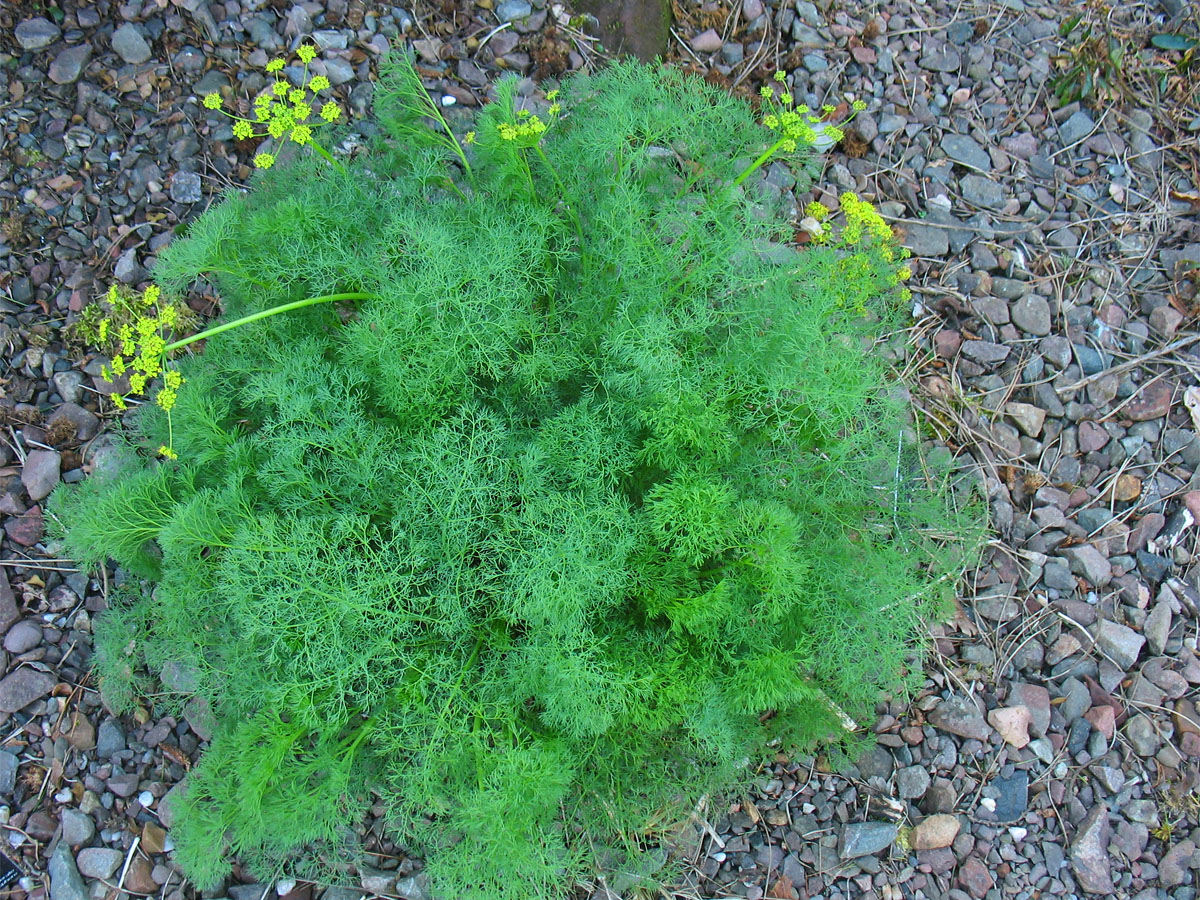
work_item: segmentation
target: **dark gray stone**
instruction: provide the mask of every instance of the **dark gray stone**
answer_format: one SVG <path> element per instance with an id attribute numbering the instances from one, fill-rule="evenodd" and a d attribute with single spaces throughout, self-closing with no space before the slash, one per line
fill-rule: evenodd
<path id="1" fill-rule="evenodd" d="M 194 172 L 180 171 L 172 176 L 170 184 L 170 198 L 177 203 L 191 204 L 200 202 L 203 198 L 200 175 Z"/>
<path id="2" fill-rule="evenodd" d="M 48 867 L 48 872 L 50 879 L 50 900 L 88 900 L 88 893 L 66 840 L 60 840 L 51 856 Z"/>
<path id="3" fill-rule="evenodd" d="M 1116 891 L 1111 878 L 1111 860 L 1108 852 L 1109 836 L 1108 810 L 1104 804 L 1099 804 L 1090 811 L 1078 829 L 1070 849 L 1070 860 L 1072 871 L 1080 888 L 1088 893 L 1110 895 Z"/>
<path id="4" fill-rule="evenodd" d="M 951 133 L 944 136 L 940 143 L 942 149 L 950 159 L 955 162 L 980 171 L 988 171 L 991 167 L 991 160 L 989 154 L 970 136 Z"/>
<path id="5" fill-rule="evenodd" d="M 890 823 L 869 822 L 849 824 L 843 827 L 838 846 L 839 858 L 850 859 L 875 854 L 887 848 L 895 841 L 898 831 L 898 826 Z"/>
<path id="6" fill-rule="evenodd" d="M 61 35 L 61 29 L 54 23 L 43 17 L 37 17 L 20 22 L 14 30 L 14 35 L 21 49 L 25 51 L 33 51 L 43 49 L 58 40 Z"/>
<path id="7" fill-rule="evenodd" d="M 137 25 L 127 22 L 115 29 L 111 38 L 112 48 L 126 63 L 135 65 L 147 62 L 152 56 L 151 48 Z"/>
<path id="8" fill-rule="evenodd" d="M 59 52 L 49 67 L 47 74 L 51 81 L 60 85 L 73 83 L 78 79 L 86 65 L 90 60 L 92 49 L 90 44 L 85 43 L 75 46 L 66 48 Z"/>

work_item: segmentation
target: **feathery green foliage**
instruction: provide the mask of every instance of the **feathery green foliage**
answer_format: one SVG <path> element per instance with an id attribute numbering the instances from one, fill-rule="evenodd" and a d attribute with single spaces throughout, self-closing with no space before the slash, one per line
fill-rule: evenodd
<path id="1" fill-rule="evenodd" d="M 401 841 L 426 855 L 434 891 L 453 898 L 555 898 L 605 860 L 649 872 L 637 859 L 708 790 L 737 785 L 772 748 L 848 740 L 845 716 L 866 724 L 881 693 L 902 688 L 915 667 L 922 619 L 935 612 L 971 526 L 904 439 L 904 414 L 873 345 L 898 306 L 891 250 L 878 238 L 785 251 L 786 223 L 761 207 L 753 181 L 733 183 L 772 138 L 744 105 L 670 69 L 624 64 L 570 81 L 545 135 L 505 140 L 502 125 L 521 125 L 515 79 L 479 114 L 468 167 L 443 123 L 416 124 L 430 107 L 403 62 L 377 93 L 384 140 L 341 170 L 311 158 L 261 175 L 248 195 L 226 197 L 164 254 L 155 279 L 170 294 L 210 277 L 231 319 L 315 295 L 363 291 L 376 299 L 278 314 L 209 338 L 204 353 L 179 362 L 186 381 L 171 414 L 176 463 L 147 458 L 167 437 L 166 413 L 147 404 L 137 412 L 118 473 L 57 492 L 53 504 L 71 554 L 88 565 L 111 558 L 154 586 L 125 594 L 97 623 L 100 669 L 109 702 L 131 702 L 143 673 L 183 664 L 214 711 L 218 731 L 189 782 L 174 834 L 184 871 L 202 888 L 218 884 L 235 854 L 263 872 L 346 851 L 347 830 L 373 790 L 385 800 Z"/>

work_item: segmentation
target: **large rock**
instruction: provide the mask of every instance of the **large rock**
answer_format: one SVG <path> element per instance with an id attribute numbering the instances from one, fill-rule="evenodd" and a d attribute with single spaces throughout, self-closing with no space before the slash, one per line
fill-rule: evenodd
<path id="1" fill-rule="evenodd" d="M 138 27 L 132 23 L 127 22 L 118 27 L 112 34 L 111 42 L 113 50 L 127 63 L 136 65 L 146 62 L 151 58 L 152 52 L 150 47 Z"/>
<path id="2" fill-rule="evenodd" d="M 875 854 L 888 847 L 895 841 L 898 831 L 898 826 L 890 823 L 869 822 L 844 825 L 839 841 L 838 852 L 841 859 L 850 859 Z"/>
<path id="3" fill-rule="evenodd" d="M 928 715 L 928 721 L 938 729 L 962 737 L 986 742 L 993 731 L 978 710 L 974 703 L 965 697 L 954 696 L 939 703 Z"/>
<path id="4" fill-rule="evenodd" d="M 1078 830 L 1070 849 L 1070 862 L 1073 873 L 1080 888 L 1087 893 L 1108 895 L 1113 894 L 1115 890 L 1111 877 L 1111 859 L 1108 852 L 1110 833 L 1107 807 L 1100 803 L 1088 813 Z"/>
<path id="5" fill-rule="evenodd" d="M 913 850 L 921 851 L 949 847 L 957 836 L 961 826 L 959 820 L 956 816 L 947 814 L 937 814 L 927 817 L 915 826 L 909 836 L 909 842 Z"/>
<path id="6" fill-rule="evenodd" d="M 22 472 L 22 483 L 32 500 L 37 502 L 48 496 L 59 483 L 61 470 L 61 455 L 55 450 L 33 450 L 27 453 Z"/>
<path id="7" fill-rule="evenodd" d="M 13 671 L 0 682 L 0 713 L 13 713 L 48 695 L 57 683 L 52 676 L 35 670 L 26 666 Z"/>
<path id="8" fill-rule="evenodd" d="M 50 900 L 88 900 L 88 894 L 69 847 L 66 841 L 60 840 L 49 861 L 48 872 L 50 879 Z"/>
<path id="9" fill-rule="evenodd" d="M 43 49 L 58 40 L 61 35 L 61 30 L 57 25 L 43 17 L 35 17 L 19 23 L 15 28 L 14 35 L 21 49 L 25 51 L 31 51 Z"/>

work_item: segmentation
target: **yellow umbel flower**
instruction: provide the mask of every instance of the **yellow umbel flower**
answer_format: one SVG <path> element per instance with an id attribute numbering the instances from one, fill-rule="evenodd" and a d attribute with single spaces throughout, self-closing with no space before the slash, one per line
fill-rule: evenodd
<path id="1" fill-rule="evenodd" d="M 779 83 L 783 83 L 786 79 L 786 72 L 781 70 L 777 70 L 773 77 L 775 81 Z"/>
<path id="2" fill-rule="evenodd" d="M 253 136 L 253 126 L 246 120 L 238 119 L 233 126 L 233 132 L 236 139 L 241 140 L 247 140 Z"/>
<path id="3" fill-rule="evenodd" d="M 273 59 L 266 64 L 265 71 L 269 73 L 281 72 L 285 65 L 284 60 L 280 59 Z"/>
<path id="4" fill-rule="evenodd" d="M 264 169 L 268 169 L 274 164 L 275 160 L 274 155 L 267 153 L 260 153 L 254 157 L 254 163 L 257 168 Z"/>
<path id="5" fill-rule="evenodd" d="M 203 100 L 203 104 L 206 108 L 214 110 L 220 109 L 222 106 L 222 99 L 219 93 L 213 92 L 204 96 Z"/>
<path id="6" fill-rule="evenodd" d="M 320 113 L 321 118 L 328 122 L 335 122 L 340 116 L 341 111 L 337 104 L 333 102 L 327 102 L 322 107 Z"/>
<path id="7" fill-rule="evenodd" d="M 311 139 L 312 133 L 311 128 L 305 125 L 298 125 L 292 130 L 291 139 L 296 143 L 302 145 L 307 144 Z"/>
<path id="8" fill-rule="evenodd" d="M 313 93 L 328 89 L 330 87 L 330 83 L 327 77 L 322 75 L 313 77 L 309 84 L 309 88 Z"/>
<path id="9" fill-rule="evenodd" d="M 177 460 L 178 456 L 176 452 L 166 445 L 162 445 L 157 450 L 158 454 L 169 460 Z"/>
<path id="10" fill-rule="evenodd" d="M 110 400 L 118 410 L 124 411 L 128 408 L 124 397 L 117 393 L 114 392 L 110 394 Z"/>
<path id="11" fill-rule="evenodd" d="M 315 58 L 317 50 L 315 46 L 306 44 L 307 45 L 301 45 L 297 50 L 297 56 L 306 64 L 310 63 Z"/>

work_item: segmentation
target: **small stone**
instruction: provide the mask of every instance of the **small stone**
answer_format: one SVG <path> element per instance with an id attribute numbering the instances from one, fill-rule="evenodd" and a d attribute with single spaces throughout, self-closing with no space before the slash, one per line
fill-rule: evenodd
<path id="1" fill-rule="evenodd" d="M 994 884 L 994 880 L 985 864 L 976 856 L 972 855 L 965 860 L 960 867 L 958 874 L 958 881 L 971 897 L 984 899 Z"/>
<path id="2" fill-rule="evenodd" d="M 902 224 L 904 246 L 908 248 L 915 257 L 943 257 L 949 252 L 949 234 L 948 229 L 907 221 Z M 882 134 L 884 124 L 881 120 L 880 131 Z"/>
<path id="3" fill-rule="evenodd" d="M 944 45 L 940 45 L 931 48 L 922 54 L 918 62 L 921 67 L 935 72 L 953 72 L 958 70 L 961 64 L 961 58 L 958 52 L 951 47 Z"/>
<path id="4" fill-rule="evenodd" d="M 1148 421 L 1166 416 L 1171 410 L 1173 392 L 1171 386 L 1165 382 L 1160 380 L 1147 385 L 1141 390 L 1133 401 L 1126 406 L 1123 412 L 1124 417 L 1136 421 Z"/>
<path id="5" fill-rule="evenodd" d="M 503 0 L 496 6 L 495 13 L 498 19 L 503 22 L 509 22 L 527 18 L 533 13 L 532 5 L 526 0 Z"/>
<path id="6" fill-rule="evenodd" d="M 126 872 L 124 887 L 130 892 L 139 894 L 154 895 L 159 891 L 159 885 L 153 880 L 151 863 L 140 855 L 135 855 Z"/>
<path id="7" fill-rule="evenodd" d="M 936 354 L 943 359 L 952 359 L 958 352 L 962 344 L 962 336 L 959 331 L 948 329 L 943 329 L 934 334 L 934 345 Z"/>
<path id="8" fill-rule="evenodd" d="M 1018 299 L 1011 309 L 1011 316 L 1013 323 L 1024 332 L 1037 336 L 1044 336 L 1050 333 L 1052 326 L 1052 317 L 1048 301 L 1039 294 L 1028 294 Z"/>
<path id="9" fill-rule="evenodd" d="M 15 28 L 14 35 L 21 49 L 25 51 L 31 51 L 43 49 L 58 40 L 61 35 L 61 30 L 57 25 L 43 17 L 37 17 L 20 22 Z"/>
<path id="10" fill-rule="evenodd" d="M 1018 749 L 1024 748 L 1028 744 L 1030 739 L 1028 731 L 1031 721 L 1030 711 L 1024 706 L 1009 707 L 992 709 L 987 713 L 987 721 L 1001 736 L 1008 743 Z"/>
<path id="11" fill-rule="evenodd" d="M 1091 708 L 1084 716 L 1085 720 L 1097 731 L 1105 737 L 1106 741 L 1111 741 L 1115 731 L 1115 713 L 1112 706 L 1106 703 Z"/>
<path id="12" fill-rule="evenodd" d="M 1036 406 L 1030 404 L 1017 402 L 1007 402 L 1004 408 L 1005 414 L 1012 418 L 1019 429 L 1029 437 L 1036 438 L 1041 434 L 1046 416 L 1046 411 Z"/>
<path id="13" fill-rule="evenodd" d="M 989 154 L 970 136 L 951 133 L 943 137 L 940 144 L 947 156 L 955 162 L 980 171 L 989 171 L 991 167 L 991 160 Z"/>
<path id="14" fill-rule="evenodd" d="M 1161 744 L 1156 728 L 1152 722 L 1147 716 L 1139 714 L 1130 717 L 1124 727 L 1124 734 L 1130 745 L 1139 756 L 1148 758 L 1156 754 Z"/>
<path id="15" fill-rule="evenodd" d="M 1129 671 L 1135 666 L 1146 638 L 1124 625 L 1107 620 L 1101 620 L 1097 631 L 1097 644 L 1100 650 L 1111 659 L 1123 671 Z"/>
<path id="16" fill-rule="evenodd" d="M 1140 549 L 1136 554 L 1139 569 L 1149 582 L 1160 583 L 1167 575 L 1172 565 L 1172 560 L 1168 557 L 1150 553 Z"/>
<path id="17" fill-rule="evenodd" d="M 141 847 L 146 853 L 155 854 L 165 852 L 166 830 L 153 822 L 147 822 L 143 825 Z"/>
<path id="18" fill-rule="evenodd" d="M 28 620 L 23 620 L 12 626 L 4 640 L 4 649 L 15 655 L 19 655 L 28 651 L 40 644 L 43 635 L 42 628 L 35 622 Z"/>
<path id="19" fill-rule="evenodd" d="M 347 83 L 355 78 L 355 72 L 353 67 L 348 61 L 338 58 L 324 60 L 324 73 L 332 85 L 336 86 Z"/>
<path id="20" fill-rule="evenodd" d="M 145 269 L 137 262 L 136 248 L 130 248 L 121 254 L 114 266 L 113 273 L 117 280 L 123 284 L 134 284 L 144 279 L 146 274 Z"/>
<path id="21" fill-rule="evenodd" d="M 1090 811 L 1080 826 L 1070 847 L 1070 862 L 1073 873 L 1081 889 L 1088 893 L 1099 894 L 1112 894 L 1115 890 L 1111 877 L 1111 859 L 1108 852 L 1109 835 L 1108 810 L 1104 804 L 1099 804 Z"/>
<path id="22" fill-rule="evenodd" d="M 1005 360 L 1011 351 L 1010 347 L 1004 345 L 982 340 L 968 340 L 963 342 L 962 353 L 969 358 L 985 366 L 997 365 Z"/>
<path id="23" fill-rule="evenodd" d="M 925 766 L 916 765 L 903 768 L 897 771 L 896 780 L 898 795 L 903 799 L 912 799 L 921 798 L 930 785 L 931 777 Z"/>
<path id="24" fill-rule="evenodd" d="M 137 792 L 139 779 L 136 774 L 119 773 L 110 776 L 107 781 L 108 789 L 117 796 L 122 798 L 126 798 L 131 796 Z"/>
<path id="25" fill-rule="evenodd" d="M 1100 450 L 1109 442 L 1110 437 L 1107 431 L 1101 426 L 1093 421 L 1088 420 L 1080 423 L 1078 430 L 1078 445 L 1081 452 L 1088 453 Z"/>
<path id="26" fill-rule="evenodd" d="M 926 818 L 915 826 L 909 836 L 909 843 L 913 849 L 919 851 L 949 847 L 957 836 L 961 826 L 959 820 L 956 816 L 947 814 L 936 814 Z"/>
<path id="27" fill-rule="evenodd" d="M 0 795 L 11 795 L 15 787 L 19 765 L 19 760 L 15 755 L 7 751 L 0 751 Z"/>
<path id="28" fill-rule="evenodd" d="M 170 186 L 170 196 L 173 202 L 187 204 L 199 203 L 203 199 L 200 176 L 196 172 L 179 171 L 172 176 Z"/>
<path id="29" fill-rule="evenodd" d="M 115 873 L 125 857 L 120 851 L 106 848 L 87 848 L 80 851 L 77 856 L 78 870 L 85 878 L 107 880 Z"/>
<path id="30" fill-rule="evenodd" d="M 1142 490 L 1142 483 L 1139 478 L 1128 473 L 1122 473 L 1115 481 L 1112 488 L 1113 499 L 1119 502 L 1130 502 L 1137 499 L 1140 495 Z"/>
<path id="31" fill-rule="evenodd" d="M 47 423 L 50 428 L 72 426 L 74 433 L 74 441 L 81 442 L 91 440 L 99 433 L 100 421 L 95 414 L 73 402 L 65 402 L 52 414 Z"/>
<path id="32" fill-rule="evenodd" d="M 61 819 L 63 840 L 67 842 L 71 847 L 77 848 L 91 841 L 96 833 L 96 825 L 91 817 L 71 808 L 64 808 L 61 814 Z"/>
<path id="33" fill-rule="evenodd" d="M 113 50 L 128 64 L 136 65 L 147 62 L 152 57 L 152 51 L 141 31 L 135 24 L 126 22 L 114 30 L 111 40 Z"/>
<path id="34" fill-rule="evenodd" d="M 1196 845 L 1190 840 L 1183 840 L 1173 846 L 1159 861 L 1159 879 L 1162 886 L 1169 888 L 1181 885 L 1186 880 L 1191 863 L 1191 858 L 1196 849 Z"/>
<path id="35" fill-rule="evenodd" d="M 1094 120 L 1084 110 L 1078 110 L 1063 123 L 1059 129 L 1061 139 L 1065 147 L 1079 143 L 1089 136 L 1095 128 Z"/>
<path id="36" fill-rule="evenodd" d="M 1087 579 L 1094 587 L 1099 588 L 1105 587 L 1111 580 L 1112 576 L 1111 564 L 1095 547 L 1089 544 L 1066 548 L 1061 551 L 1068 561 L 1072 572 Z"/>
<path id="37" fill-rule="evenodd" d="M 8 519 L 4 526 L 5 532 L 12 541 L 24 547 L 31 547 L 40 541 L 44 533 L 44 517 L 40 507 L 35 506 L 20 516 Z"/>
<path id="38" fill-rule="evenodd" d="M 1145 620 L 1142 629 L 1151 655 L 1158 656 L 1163 654 L 1171 627 L 1172 613 L 1168 604 L 1160 600 L 1155 605 Z"/>
<path id="39" fill-rule="evenodd" d="M 186 780 L 173 786 L 159 801 L 156 811 L 160 822 L 165 828 L 169 829 L 173 826 L 176 815 L 176 806 L 181 803 L 185 789 Z"/>
<path id="40" fill-rule="evenodd" d="M 60 839 L 51 857 L 47 868 L 50 879 L 50 900 L 88 900 L 88 894 L 67 842 Z"/>
<path id="41" fill-rule="evenodd" d="M 65 737 L 68 743 L 73 749 L 83 752 L 93 749 L 96 745 L 96 729 L 88 717 L 77 709 L 70 713 L 68 719 L 70 723 L 68 729 L 65 733 Z"/>
<path id="42" fill-rule="evenodd" d="M 1009 697 L 1010 704 L 1023 706 L 1030 712 L 1030 728 L 1033 733 L 1039 735 L 1045 735 L 1049 728 L 1051 717 L 1051 711 L 1049 691 L 1044 686 L 1025 683 L 1016 683 L 1012 687 Z"/>
<path id="43" fill-rule="evenodd" d="M 988 811 L 981 800 L 980 807 L 976 812 L 983 818 L 1002 823 L 1009 823 L 1018 821 L 1025 815 L 1028 805 L 1029 772 L 1025 770 L 1016 770 L 1009 776 L 996 776 L 985 787 L 985 799 L 993 800 L 994 808 Z"/>
<path id="44" fill-rule="evenodd" d="M 56 679 L 49 675 L 27 667 L 21 667 L 7 675 L 0 683 L 0 712 L 13 713 L 48 695 L 57 683 Z"/>
<path id="45" fill-rule="evenodd" d="M 961 737 L 987 742 L 993 730 L 978 711 L 973 702 L 966 698 L 956 695 L 939 703 L 928 715 L 928 721 L 936 728 Z"/>
<path id="46" fill-rule="evenodd" d="M 109 718 L 102 721 L 99 727 L 96 749 L 97 758 L 101 760 L 108 760 L 117 753 L 126 749 L 126 736 L 119 723 L 115 719 Z"/>
<path id="47" fill-rule="evenodd" d="M 895 824 L 875 822 L 849 824 L 843 827 L 838 846 L 838 854 L 841 859 L 852 859 L 877 853 L 889 847 L 895 841 L 899 828 Z"/>
<path id="48" fill-rule="evenodd" d="M 1126 776 L 1122 770 L 1113 766 L 1093 766 L 1092 771 L 1099 783 L 1111 793 L 1116 794 L 1123 788 L 1126 782 Z"/>
<path id="49" fill-rule="evenodd" d="M 998 209 L 1004 206 L 1007 200 L 1004 188 L 1001 184 L 985 176 L 973 175 L 966 175 L 959 181 L 963 197 L 966 201 L 977 208 Z"/>
<path id="50" fill-rule="evenodd" d="M 32 450 L 27 453 L 21 476 L 23 484 L 31 499 L 37 502 L 48 496 L 58 484 L 61 476 L 61 454 L 53 450 Z"/>
<path id="51" fill-rule="evenodd" d="M 430 900 L 430 896 L 427 875 L 423 872 L 416 875 L 397 879 L 394 889 L 395 894 L 404 900 Z"/>
<path id="52" fill-rule="evenodd" d="M 50 80 L 57 84 L 70 84 L 77 80 L 91 56 L 92 48 L 90 44 L 85 43 L 64 49 L 59 52 L 49 67 L 47 73 Z"/>
<path id="53" fill-rule="evenodd" d="M 719 33 L 713 29 L 709 29 L 691 38 L 690 46 L 696 53 L 713 53 L 719 51 L 724 43 Z"/>

